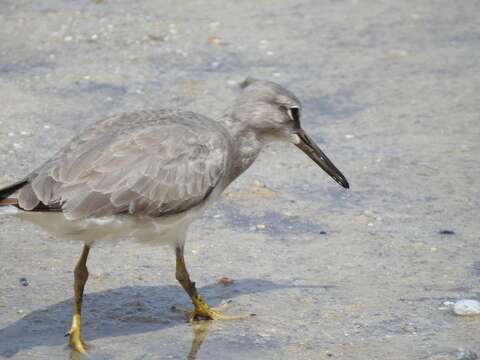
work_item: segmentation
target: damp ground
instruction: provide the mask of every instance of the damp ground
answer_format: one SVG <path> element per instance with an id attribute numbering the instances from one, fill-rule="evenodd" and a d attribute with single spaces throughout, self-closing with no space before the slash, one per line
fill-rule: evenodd
<path id="1" fill-rule="evenodd" d="M 420 359 L 438 360 L 473 359 L 480 353 L 479 317 L 455 317 L 449 304 L 463 298 L 480 299 L 480 165 L 480 60 L 479 3 L 475 1 L 242 1 L 74 1 L 49 0 L 38 2 L 3 0 L 0 10 L 0 177 L 3 182 L 18 179 L 42 163 L 83 127 L 111 113 L 178 106 L 217 118 L 239 91 L 238 86 L 247 75 L 277 81 L 296 93 L 303 103 L 303 126 L 349 179 L 352 188 L 345 192 L 293 146 L 278 143 L 267 147 L 253 167 L 228 189 L 223 198 L 191 229 L 185 257 L 193 279 L 210 305 L 231 301 L 230 314 L 256 313 L 248 320 L 189 325 L 171 306 L 189 308 L 188 298 L 174 280 L 174 256 L 171 249 L 144 247 L 134 243 L 97 244 L 88 260 L 91 275 L 86 288 L 83 334 L 92 359 Z M 0 217 L 0 359 L 72 359 L 63 334 L 69 326 L 74 266 L 82 244 L 57 240 L 33 226 L 9 215 Z"/>

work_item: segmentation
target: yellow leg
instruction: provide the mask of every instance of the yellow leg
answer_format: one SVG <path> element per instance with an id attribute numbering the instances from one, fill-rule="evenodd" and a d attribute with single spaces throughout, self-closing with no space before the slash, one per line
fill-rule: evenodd
<path id="1" fill-rule="evenodd" d="M 71 328 L 67 334 L 69 337 L 69 343 L 72 348 L 82 354 L 86 354 L 84 344 L 81 338 L 81 310 L 83 298 L 84 287 L 89 275 L 86 263 L 90 248 L 89 246 L 85 245 L 80 258 L 74 270 L 74 291 L 73 312 Z"/>
<path id="2" fill-rule="evenodd" d="M 210 308 L 200 295 L 198 293 L 194 282 L 191 281 L 186 267 L 183 252 L 183 247 L 176 247 L 176 278 L 191 298 L 194 308 L 189 314 L 189 322 L 202 319 L 209 320 L 219 320 L 242 319 L 253 315 L 253 314 L 245 316 L 231 316 L 223 315 L 218 311 L 225 306 L 221 306 L 218 308 Z"/>

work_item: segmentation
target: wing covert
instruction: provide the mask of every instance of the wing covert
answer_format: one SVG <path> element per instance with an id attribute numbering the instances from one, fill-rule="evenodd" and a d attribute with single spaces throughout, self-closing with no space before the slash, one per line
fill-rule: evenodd
<path id="1" fill-rule="evenodd" d="M 157 216 L 182 212 L 200 203 L 218 183 L 225 171 L 225 164 L 228 148 L 227 140 L 220 131 L 212 131 L 211 123 L 203 124 L 191 118 L 189 123 L 162 121 L 146 126 L 142 126 L 124 131 L 121 126 L 117 132 L 108 131 L 98 132 L 98 136 L 87 136 L 77 138 L 65 151 L 37 171 L 36 175 L 19 195 L 20 206 L 26 209 L 33 208 L 40 202 L 46 205 L 59 204 L 67 217 L 71 219 L 106 216 L 111 214 L 128 213 L 152 216 Z"/>

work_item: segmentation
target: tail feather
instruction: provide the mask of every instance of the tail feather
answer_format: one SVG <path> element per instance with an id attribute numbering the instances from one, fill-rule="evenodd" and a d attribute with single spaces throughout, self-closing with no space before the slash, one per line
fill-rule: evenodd
<path id="1" fill-rule="evenodd" d="M 0 201 L 5 199 L 10 195 L 23 187 L 28 184 L 28 180 L 23 180 L 19 181 L 6 187 L 0 189 Z"/>

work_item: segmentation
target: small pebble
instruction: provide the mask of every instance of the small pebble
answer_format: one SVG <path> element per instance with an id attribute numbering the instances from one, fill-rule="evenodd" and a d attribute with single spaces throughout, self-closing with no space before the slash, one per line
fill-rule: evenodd
<path id="1" fill-rule="evenodd" d="M 409 52 L 405 50 L 401 49 L 397 49 L 390 51 L 389 55 L 393 58 L 403 58 L 408 56 L 409 54 Z"/>
<path id="2" fill-rule="evenodd" d="M 253 185 L 257 187 L 265 188 L 266 187 L 265 183 L 261 182 L 263 181 L 258 180 L 254 180 Z"/>
<path id="3" fill-rule="evenodd" d="M 416 325 L 412 323 L 409 323 L 404 326 L 403 325 L 403 330 L 408 333 L 412 334 L 416 334 L 417 333 L 417 329 Z"/>
<path id="4" fill-rule="evenodd" d="M 208 37 L 208 41 L 207 39 L 208 44 L 213 45 L 217 45 L 221 43 L 221 39 L 217 37 L 213 36 Z"/>
<path id="5" fill-rule="evenodd" d="M 457 301 L 454 306 L 454 312 L 456 315 L 465 316 L 479 315 L 480 313 L 480 302 L 476 300 L 470 299 L 463 299 L 458 301 Z"/>
<path id="6" fill-rule="evenodd" d="M 232 284 L 233 284 L 234 280 L 230 278 L 224 276 L 218 279 L 218 283 L 224 286 L 228 286 Z"/>
<path id="7" fill-rule="evenodd" d="M 154 42 L 160 42 L 165 41 L 165 37 L 160 35 L 149 34 L 148 37 L 148 39 Z"/>
<path id="8" fill-rule="evenodd" d="M 25 287 L 29 286 L 28 285 L 28 280 L 24 277 L 23 277 L 19 279 L 20 284 Z"/>

